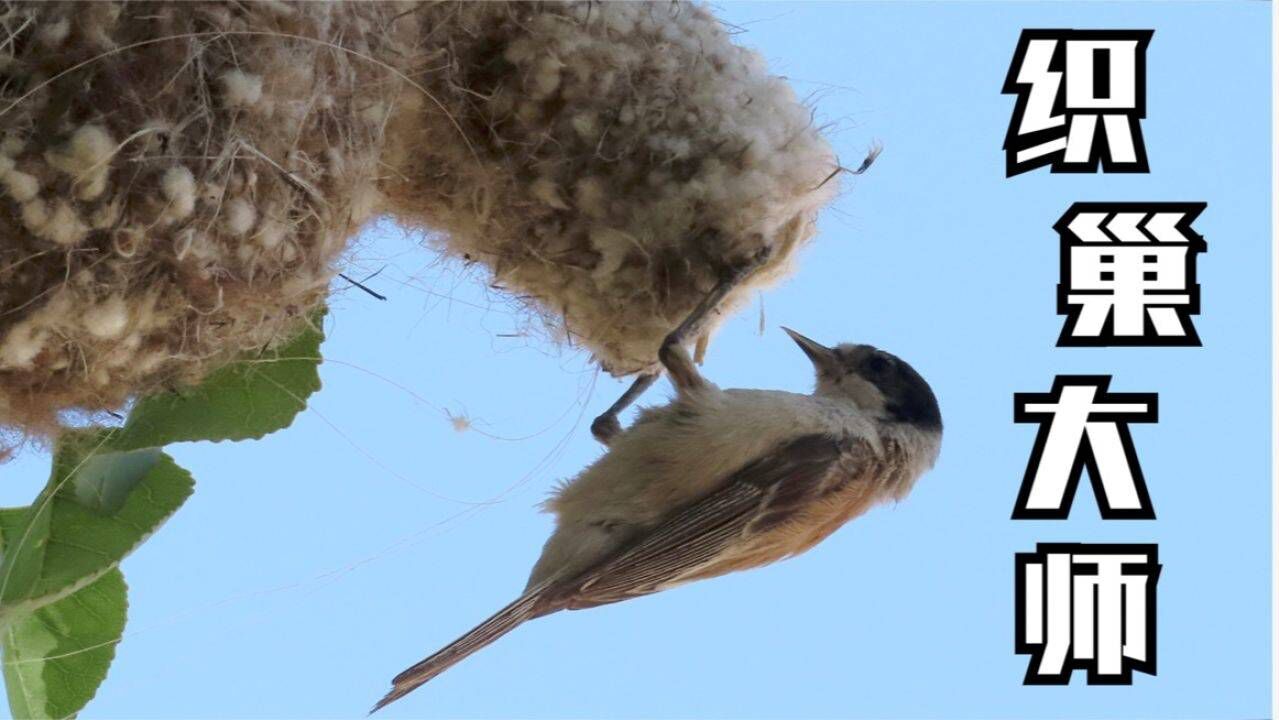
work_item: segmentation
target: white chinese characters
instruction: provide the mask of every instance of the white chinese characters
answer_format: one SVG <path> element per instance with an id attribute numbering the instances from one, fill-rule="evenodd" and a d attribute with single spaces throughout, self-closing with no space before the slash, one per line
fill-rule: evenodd
<path id="1" fill-rule="evenodd" d="M 1145 74 L 1146 52 L 1153 30 L 1106 30 L 1024 29 L 1003 88 L 1005 94 L 1017 94 L 1017 100 L 1004 145 L 1007 177 L 1050 164 L 1052 172 L 1096 172 L 1099 161 L 1105 172 L 1149 172 L 1139 120 L 1145 117 Z"/>
<path id="2" fill-rule="evenodd" d="M 1057 345 L 1062 346 L 1172 345 L 1195 346 L 1202 344 L 1190 317 L 1199 313 L 1200 297 L 1196 274 L 1196 257 L 1207 249 L 1203 239 L 1190 225 L 1206 207 L 1205 203 L 1074 203 L 1055 226 L 1061 237 L 1061 279 L 1058 289 L 1058 313 L 1068 317 Z"/>
<path id="3" fill-rule="evenodd" d="M 1155 515 L 1128 427 L 1129 422 L 1158 422 L 1157 394 L 1151 393 L 1108 393 L 1110 376 L 1093 376 L 1057 376 L 1050 394 L 1016 393 L 1014 403 L 1014 422 L 1040 424 L 1012 517 L 1016 519 L 1064 519 L 1068 516 L 1082 473 L 1086 467 L 1103 519 L 1153 519 Z"/>
<path id="4" fill-rule="evenodd" d="M 1161 568 L 1155 544 L 1067 544 L 1039 543 L 1035 553 L 1018 553 L 1016 563 L 1017 626 L 1016 652 L 1032 655 L 1025 678 L 1025 684 L 1068 684 L 1072 670 L 1086 669 L 1089 684 L 1131 684 L 1134 670 L 1155 675 L 1156 586 Z"/>
<path id="5" fill-rule="evenodd" d="M 1202 346 L 1195 322 L 1201 310 L 1196 258 L 1207 250 L 1204 239 L 1191 227 L 1207 206 L 1201 202 L 1074 202 L 1054 226 L 1061 241 L 1055 311 L 1065 318 L 1056 346 Z M 1017 97 L 1003 145 L 1008 178 L 1048 165 L 1052 173 L 1149 173 L 1141 125 L 1146 113 L 1146 54 L 1153 30 L 1023 29 L 1002 92 Z M 1156 544 L 1039 543 L 1036 552 L 1015 555 L 1016 653 L 1031 655 L 1023 682 L 1028 685 L 1068 685 L 1074 670 L 1087 670 L 1087 684 L 1130 685 L 1135 671 L 1156 674 L 1155 588 L 1160 572 Z M 1156 423 L 1160 414 L 1157 393 L 1110 393 L 1111 375 L 1057 375 L 1049 393 L 1014 393 L 1014 422 L 1039 425 L 1012 514 L 1014 520 L 1067 520 L 1085 470 L 1103 520 L 1155 520 L 1155 512 L 1129 428 L 1130 423 Z"/>

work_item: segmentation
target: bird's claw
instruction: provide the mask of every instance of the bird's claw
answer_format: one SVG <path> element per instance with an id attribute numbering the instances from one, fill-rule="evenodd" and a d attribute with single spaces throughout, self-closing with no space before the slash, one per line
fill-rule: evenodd
<path id="1" fill-rule="evenodd" d="M 602 444 L 608 446 L 611 441 L 621 430 L 621 425 L 616 415 L 609 413 L 605 413 L 594 420 L 591 425 L 591 432 L 594 438 Z"/>

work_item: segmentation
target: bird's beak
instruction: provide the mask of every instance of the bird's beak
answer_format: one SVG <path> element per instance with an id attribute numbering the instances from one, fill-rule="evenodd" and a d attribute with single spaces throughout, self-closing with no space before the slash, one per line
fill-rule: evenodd
<path id="1" fill-rule="evenodd" d="M 819 371 L 833 369 L 836 359 L 832 350 L 801 334 L 789 328 L 783 327 L 781 328 L 793 339 L 810 359 Z"/>

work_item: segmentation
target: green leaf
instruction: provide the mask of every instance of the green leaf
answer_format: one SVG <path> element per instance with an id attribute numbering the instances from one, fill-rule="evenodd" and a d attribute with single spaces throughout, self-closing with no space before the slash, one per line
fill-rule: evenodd
<path id="1" fill-rule="evenodd" d="M 25 507 L 6 507 L 0 509 L 0 553 L 6 545 L 13 536 L 14 532 L 18 530 L 24 521 L 29 508 Z"/>
<path id="2" fill-rule="evenodd" d="M 117 512 L 123 507 L 132 491 L 162 459 L 163 453 L 155 448 L 145 448 L 139 450 L 124 452 L 110 452 L 92 455 L 85 459 L 84 463 L 71 479 L 70 485 L 75 499 L 80 505 L 107 515 Z"/>
<path id="3" fill-rule="evenodd" d="M 127 604 L 126 589 L 118 564 L 179 508 L 194 489 L 191 476 L 158 448 L 170 442 L 194 440 L 237 440 L 260 437 L 289 425 L 320 385 L 318 370 L 323 308 L 313 316 L 311 326 L 283 346 L 238 360 L 210 374 L 198 387 L 186 391 L 143 398 L 137 402 L 123 428 L 70 431 L 58 440 L 50 480 L 30 507 L 0 509 L 0 641 L 4 646 L 4 676 L 13 715 L 20 718 L 64 718 L 76 715 L 93 696 L 106 675 L 124 627 Z"/>
<path id="4" fill-rule="evenodd" d="M 167 455 L 156 449 L 126 452 L 108 451 L 114 430 L 67 432 L 55 448 L 54 468 L 48 485 L 12 530 L 14 538 L 0 565 L 0 615 L 19 613 L 59 599 L 111 570 L 174 513 L 193 491 L 193 478 Z"/>
<path id="5" fill-rule="evenodd" d="M 289 342 L 275 349 L 253 354 L 214 371 L 197 387 L 178 392 L 160 394 L 140 399 L 132 410 L 120 436 L 112 441 L 113 449 L 126 450 L 160 446 L 177 441 L 257 439 L 290 425 L 296 415 L 305 408 L 307 398 L 320 387 L 318 368 L 320 360 L 319 346 L 323 339 L 321 324 L 324 312 L 322 308 L 311 319 L 311 324 Z"/>
<path id="6" fill-rule="evenodd" d="M 106 676 L 125 625 L 127 609 L 127 588 L 121 571 L 114 569 L 72 594 L 9 623 L 0 636 L 3 647 L 3 672 L 13 718 L 66 718 L 74 716 L 92 699 Z"/>
<path id="7" fill-rule="evenodd" d="M 39 581 L 49 536 L 52 505 L 39 502 L 46 495 L 42 492 L 33 507 L 15 508 L 5 508 L 0 514 L 0 527 L 3 531 L 5 540 L 3 559 L 0 563 L 0 618 L 13 602 L 30 597 L 35 586 Z"/>

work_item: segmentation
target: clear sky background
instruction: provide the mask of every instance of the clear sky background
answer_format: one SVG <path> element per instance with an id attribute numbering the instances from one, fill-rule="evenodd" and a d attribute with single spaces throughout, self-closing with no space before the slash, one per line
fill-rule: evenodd
<path id="1" fill-rule="evenodd" d="M 555 615 L 529 624 L 385 711 L 385 717 L 565 718 L 1020 717 L 1261 718 L 1270 708 L 1270 5 L 1262 3 L 1074 4 L 725 4 L 720 14 L 815 102 L 845 163 L 855 165 L 876 138 L 886 149 L 871 173 L 847 183 L 792 280 L 763 297 L 764 333 L 758 303 L 723 327 L 703 369 L 720 386 L 809 390 L 810 364 L 777 327 L 785 323 L 823 342 L 872 342 L 911 361 L 937 389 L 947 427 L 940 463 L 902 504 L 875 510 L 800 559 L 596 610 Z M 473 625 L 517 594 L 552 524 L 535 506 L 556 481 L 572 475 L 601 452 L 588 433 L 589 420 L 614 400 L 624 384 L 596 374 L 583 353 L 547 344 L 476 276 L 442 264 L 396 228 L 383 225 L 364 233 L 347 271 L 359 277 L 385 267 L 371 283 L 388 301 L 343 288 L 332 301 L 320 391 L 292 428 L 255 443 L 175 445 L 170 451 L 198 480 L 187 505 L 123 566 L 130 588 L 130 621 L 114 667 L 85 718 L 357 717 L 386 690 L 390 677 Z M 1207 201 L 1197 226 L 1210 247 L 1200 260 L 1203 348 L 1056 349 L 1057 219 L 1073 201 Z M 1014 99 L 999 92 L 1020 31 L 1025 27 L 1155 28 L 1149 51 L 1148 175 L 1049 175 L 1044 169 L 1006 180 L 1001 145 Z M 1136 675 L 1132 687 L 1022 687 L 1027 658 L 1013 654 L 1013 556 L 1040 541 L 1157 542 L 1165 569 L 1159 586 L 1159 676 Z M 1102 522 L 1085 484 L 1067 521 L 1009 520 L 1036 427 L 1011 423 L 1014 391 L 1047 391 L 1057 373 L 1110 373 L 1115 392 L 1158 392 L 1161 422 L 1132 428 L 1159 520 Z M 3 469 L 0 502 L 25 505 L 46 479 L 48 458 L 31 452 Z M 455 432 L 449 417 L 470 418 L 471 431 Z"/>

